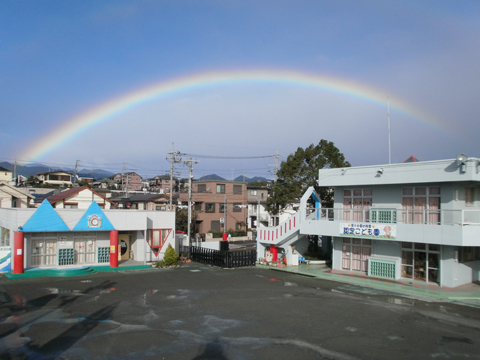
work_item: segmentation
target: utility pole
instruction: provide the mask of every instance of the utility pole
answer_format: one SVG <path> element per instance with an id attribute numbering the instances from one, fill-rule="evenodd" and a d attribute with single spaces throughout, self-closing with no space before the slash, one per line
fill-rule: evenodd
<path id="1" fill-rule="evenodd" d="M 181 152 L 174 150 L 174 144 L 172 141 L 172 149 L 169 153 L 170 155 L 169 159 L 168 157 L 165 159 L 170 160 L 170 193 L 169 206 L 169 210 L 172 210 L 173 190 L 173 182 L 174 164 L 182 161 L 182 159 L 178 156 Z"/>
<path id="2" fill-rule="evenodd" d="M 189 175 L 188 196 L 188 229 L 187 233 L 189 244 L 189 249 L 191 246 L 191 214 L 191 208 L 192 188 L 193 168 L 193 164 L 197 164 L 199 162 L 196 160 L 192 160 L 192 158 L 188 159 L 190 160 L 185 160 L 184 163 L 185 164 L 189 166 Z"/>
<path id="3" fill-rule="evenodd" d="M 276 168 L 273 171 L 273 173 L 275 177 L 275 181 L 277 181 L 277 174 L 279 166 L 279 154 L 277 149 L 277 152 L 275 156 L 274 155 L 275 160 L 275 164 L 269 164 L 269 166 L 273 166 Z"/>
<path id="4" fill-rule="evenodd" d="M 77 176 L 78 166 L 79 160 L 76 160 L 75 171 L 74 170 L 73 184 L 72 184 L 73 186 L 76 182 L 77 184 Z"/>
<path id="5" fill-rule="evenodd" d="M 389 164 L 391 164 L 391 136 L 390 121 L 390 117 L 389 102 L 389 98 L 387 95 L 387 113 L 388 131 L 388 135 L 389 153 Z"/>
<path id="6" fill-rule="evenodd" d="M 17 183 L 16 167 L 17 165 L 16 158 L 15 156 L 14 167 L 14 186 L 17 186 L 18 182 Z"/>
<path id="7" fill-rule="evenodd" d="M 122 169 L 121 182 L 122 189 L 125 193 L 126 188 L 125 190 L 124 183 L 124 179 L 125 167 L 126 163 L 123 163 L 122 165 Z"/>
<path id="8" fill-rule="evenodd" d="M 257 237 L 258 235 L 258 231 L 260 230 L 258 230 L 260 223 L 260 205 L 261 207 L 260 203 L 261 199 L 260 201 L 260 191 L 258 194 L 257 214 L 257 226 L 256 224 L 257 230 Z"/>
<path id="9" fill-rule="evenodd" d="M 226 240 L 227 226 L 227 199 L 225 194 L 224 197 L 224 237 L 223 235 L 224 239 L 222 240 Z"/>

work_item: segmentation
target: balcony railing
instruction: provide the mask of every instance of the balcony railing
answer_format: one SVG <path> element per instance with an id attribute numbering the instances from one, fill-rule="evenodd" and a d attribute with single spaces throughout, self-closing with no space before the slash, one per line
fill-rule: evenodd
<path id="1" fill-rule="evenodd" d="M 480 225 L 480 210 L 476 209 L 463 209 L 455 210 L 433 209 L 404 209 L 382 208 L 358 209 L 328 208 L 320 208 L 316 209 L 308 208 L 306 218 L 310 220 L 336 221 L 357 222 L 384 223 L 437 225 Z"/>

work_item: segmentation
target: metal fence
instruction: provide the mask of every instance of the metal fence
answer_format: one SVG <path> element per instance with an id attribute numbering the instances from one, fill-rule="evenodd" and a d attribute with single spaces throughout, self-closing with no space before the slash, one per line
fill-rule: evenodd
<path id="1" fill-rule="evenodd" d="M 223 268 L 234 268 L 255 266 L 256 260 L 256 250 L 227 251 L 210 249 L 192 246 L 190 249 L 190 256 L 192 261 Z"/>

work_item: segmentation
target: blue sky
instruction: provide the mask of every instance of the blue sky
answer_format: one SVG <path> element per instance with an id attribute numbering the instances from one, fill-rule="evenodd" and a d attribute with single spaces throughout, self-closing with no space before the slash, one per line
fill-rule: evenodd
<path id="1" fill-rule="evenodd" d="M 387 108 L 344 95 L 292 86 L 265 84 L 234 84 L 193 90 L 140 105 L 71 139 L 63 146 L 38 159 L 19 158 L 25 149 L 72 118 L 108 101 L 156 83 L 209 71 L 258 70 L 266 69 L 295 71 L 347 80 L 368 86 L 413 106 L 428 114 L 431 123 L 390 110 L 392 162 L 400 162 L 413 154 L 421 160 L 453 158 L 461 152 L 478 157 L 480 70 L 480 1 L 95 1 L 94 1 L 4 1 L 0 2 L 0 160 L 37 160 L 52 166 L 74 166 L 77 159 L 82 167 L 120 171 L 123 163 L 143 176 L 165 173 L 170 168 L 165 158 L 173 145 L 182 153 L 232 157 L 247 157 L 279 154 L 282 160 L 299 147 L 305 147 L 322 139 L 332 140 L 353 165 L 388 164 Z M 269 175 L 274 159 L 226 160 L 201 158 L 195 169 L 194 176 L 216 173 L 225 177 Z M 185 166 L 177 168 L 185 176 Z"/>

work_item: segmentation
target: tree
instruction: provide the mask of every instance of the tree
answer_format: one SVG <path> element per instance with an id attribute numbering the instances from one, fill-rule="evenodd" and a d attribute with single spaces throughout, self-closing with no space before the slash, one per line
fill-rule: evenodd
<path id="1" fill-rule="evenodd" d="M 323 139 L 316 145 L 312 144 L 305 149 L 299 147 L 295 153 L 289 155 L 286 161 L 283 161 L 277 174 L 277 180 L 272 185 L 270 195 L 267 200 L 267 210 L 272 214 L 277 214 L 279 210 L 299 200 L 309 186 L 313 186 L 322 200 L 322 206 L 329 207 L 333 202 L 333 193 L 331 189 L 318 187 L 317 182 L 319 169 L 346 167 L 351 167 L 350 163 L 346 161 L 344 156 L 332 142 Z"/>
<path id="2" fill-rule="evenodd" d="M 178 259 L 178 256 L 176 252 L 173 247 L 169 244 L 165 252 L 164 257 L 165 264 L 168 266 L 176 264 Z"/>
<path id="3" fill-rule="evenodd" d="M 188 231 L 188 209 L 183 209 L 178 211 L 177 210 L 176 217 L 175 226 L 176 230 L 184 231 L 186 234 Z M 196 211 L 192 211 L 191 218 L 191 227 L 190 229 L 192 234 L 195 234 L 195 229 L 196 231 L 195 225 L 198 215 Z"/>

